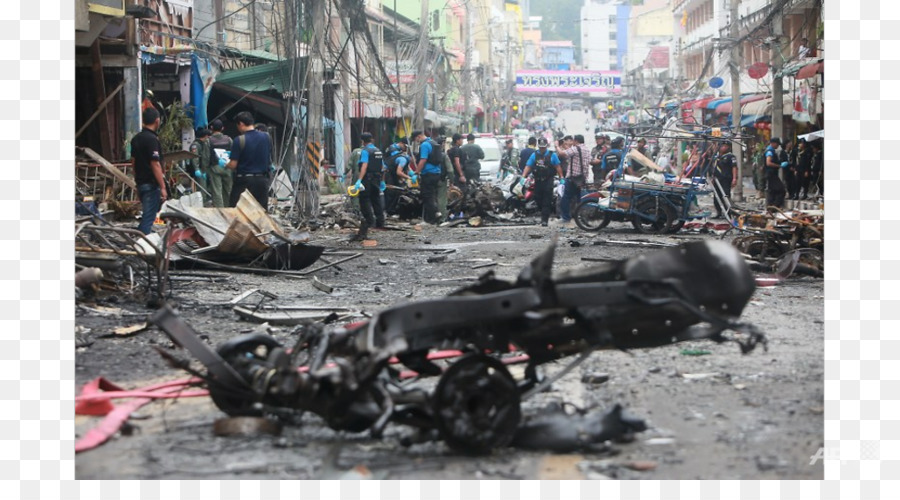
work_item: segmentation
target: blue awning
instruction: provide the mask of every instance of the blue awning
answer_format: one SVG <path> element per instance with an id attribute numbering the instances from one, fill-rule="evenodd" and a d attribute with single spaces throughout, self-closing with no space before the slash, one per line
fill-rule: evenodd
<path id="1" fill-rule="evenodd" d="M 706 109 L 713 110 L 719 105 L 723 103 L 728 102 L 732 100 L 732 99 L 729 95 L 729 97 L 713 100 L 707 103 L 706 108 Z"/>
<path id="2" fill-rule="evenodd" d="M 752 126 L 755 122 L 764 117 L 763 115 L 743 115 L 741 121 L 741 127 L 747 127 Z M 726 123 L 729 127 L 732 124 L 731 119 L 731 115 L 728 115 Z"/>

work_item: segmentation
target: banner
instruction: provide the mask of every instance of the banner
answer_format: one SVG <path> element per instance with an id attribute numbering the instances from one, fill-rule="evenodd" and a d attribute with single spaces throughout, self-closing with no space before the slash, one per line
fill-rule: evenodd
<path id="1" fill-rule="evenodd" d="M 801 122 L 810 122 L 810 114 L 813 110 L 811 104 L 815 102 L 811 100 L 811 93 L 808 85 L 806 85 L 800 82 L 795 89 L 795 93 L 792 117 L 794 121 Z"/>
<path id="2" fill-rule="evenodd" d="M 621 71 L 565 71 L 538 70 L 534 71 L 519 71 L 516 75 L 516 92 L 565 92 L 576 93 L 589 92 L 609 95 L 616 94 L 621 94 Z"/>

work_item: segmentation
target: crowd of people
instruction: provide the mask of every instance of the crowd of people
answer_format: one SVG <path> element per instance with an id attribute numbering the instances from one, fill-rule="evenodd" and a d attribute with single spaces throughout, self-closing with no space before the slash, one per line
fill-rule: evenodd
<path id="1" fill-rule="evenodd" d="M 216 119 L 211 124 L 211 129 L 201 128 L 196 131 L 194 141 L 188 150 L 196 156 L 189 161 L 194 180 L 201 188 L 205 204 L 217 207 L 234 207 L 245 190 L 249 191 L 264 209 L 268 208 L 268 191 L 273 171 L 272 160 L 272 141 L 264 125 L 255 123 L 253 115 L 248 112 L 240 112 L 233 118 L 240 133 L 235 139 L 225 135 L 223 121 Z M 157 135 L 160 124 L 160 112 L 153 107 L 148 107 L 142 111 L 142 130 L 131 140 L 132 162 L 138 191 L 142 206 L 142 214 L 138 229 L 148 235 L 162 204 L 169 196 L 163 163 L 162 146 Z"/>
<path id="2" fill-rule="evenodd" d="M 362 218 L 359 231 L 352 240 L 368 239 L 370 228 L 383 228 L 386 214 L 396 213 L 401 190 L 396 187 L 419 187 L 422 200 L 422 220 L 428 224 L 440 224 L 453 216 L 448 209 L 448 192 L 453 185 L 462 193 L 463 201 L 473 193 L 480 181 L 481 161 L 486 157 L 474 134 L 455 134 L 448 139 L 441 136 L 431 138 L 421 131 L 415 131 L 381 151 L 374 144 L 370 133 L 361 134 L 361 145 L 352 151 L 347 167 L 351 181 L 348 193 L 357 199 Z M 516 152 L 512 138 L 504 141 L 501 168 L 517 173 L 522 184 L 529 178 L 533 179 L 534 196 L 540 210 L 541 224 L 547 226 L 552 214 L 556 212 L 563 226 L 573 226 L 572 212 L 586 184 L 618 174 L 640 175 L 642 167 L 638 162 L 625 163 L 624 139 L 597 134 L 592 148 L 587 145 L 583 134 L 559 138 L 554 150 L 550 148 L 550 141 L 544 137 L 529 137 L 527 146 Z M 558 184 L 562 186 L 558 205 L 553 191 Z M 642 152 L 647 144 L 644 140 L 635 148 Z"/>

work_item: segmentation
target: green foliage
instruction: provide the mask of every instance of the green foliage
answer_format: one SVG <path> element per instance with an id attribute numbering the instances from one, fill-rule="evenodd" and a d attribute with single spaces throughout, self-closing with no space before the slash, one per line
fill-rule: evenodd
<path id="1" fill-rule="evenodd" d="M 158 131 L 158 136 L 163 147 L 164 151 L 177 151 L 182 149 L 182 130 L 194 128 L 192 119 L 188 116 L 186 107 L 180 101 L 176 101 L 164 109 L 163 117 L 165 117 Z"/>

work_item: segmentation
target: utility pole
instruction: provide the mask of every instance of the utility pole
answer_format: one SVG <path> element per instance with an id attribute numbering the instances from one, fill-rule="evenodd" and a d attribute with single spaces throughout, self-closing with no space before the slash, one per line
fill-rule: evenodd
<path id="1" fill-rule="evenodd" d="M 305 148 L 300 151 L 302 168 L 300 174 L 300 184 L 296 194 L 301 218 L 308 219 L 316 215 L 319 203 L 319 191 L 320 161 L 323 142 L 323 108 L 324 102 L 323 85 L 325 81 L 324 34 L 326 28 L 325 5 L 326 0 L 308 0 L 312 8 L 310 18 L 313 30 L 308 61 L 310 66 L 309 77 L 306 81 L 307 102 L 306 139 Z"/>
<path id="2" fill-rule="evenodd" d="M 743 153 L 740 140 L 742 112 L 740 102 L 741 98 L 740 85 L 740 70 L 739 63 L 741 59 L 742 43 L 737 41 L 739 37 L 738 0 L 730 0 L 730 37 L 732 41 L 729 64 L 732 90 L 732 127 L 735 132 L 732 150 L 735 154 L 737 165 L 737 180 L 733 194 L 734 201 L 743 201 Z"/>
<path id="3" fill-rule="evenodd" d="M 783 5 L 772 18 L 772 32 L 774 39 L 772 43 L 771 50 L 773 78 L 772 119 L 771 129 L 772 137 L 780 137 L 784 142 L 783 133 L 783 81 L 780 73 L 783 67 L 782 47 L 781 43 L 783 34 Z"/>
<path id="4" fill-rule="evenodd" d="M 394 29 L 393 38 L 394 43 L 395 65 L 396 88 L 398 99 L 398 108 L 400 115 L 400 120 L 404 125 L 404 137 L 409 138 L 411 131 L 406 129 L 405 120 L 403 117 L 403 103 L 401 95 L 400 64 L 400 54 L 398 46 L 398 42 L 399 34 L 397 24 L 398 17 L 397 8 L 397 0 L 393 0 L 393 25 Z"/>
<path id="5" fill-rule="evenodd" d="M 465 19 L 463 25 L 463 37 L 465 45 L 464 62 L 462 81 L 462 88 L 464 104 L 463 117 L 465 125 L 464 131 L 471 132 L 470 105 L 470 96 L 471 92 L 470 88 L 471 74 L 470 72 L 472 51 L 471 28 L 472 18 L 469 3 L 465 1 L 464 5 L 465 9 Z"/>
<path id="6" fill-rule="evenodd" d="M 425 124 L 425 113 L 424 100 L 427 87 L 428 74 L 427 65 L 430 56 L 429 43 L 429 31 L 428 24 L 429 0 L 421 0 L 419 50 L 424 51 L 424 55 L 418 56 L 418 63 L 416 85 L 414 121 L 415 119 L 414 128 L 418 130 L 424 130 Z"/>

